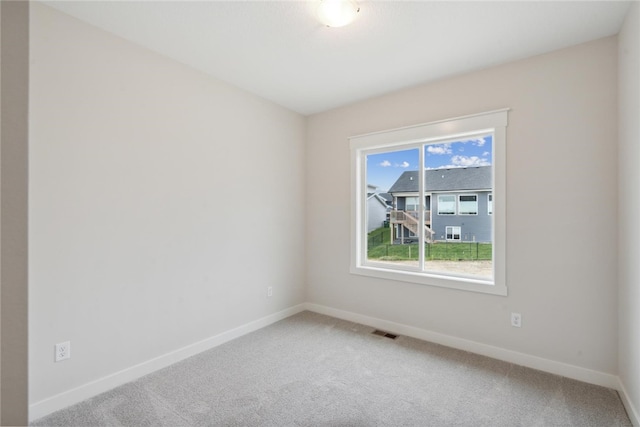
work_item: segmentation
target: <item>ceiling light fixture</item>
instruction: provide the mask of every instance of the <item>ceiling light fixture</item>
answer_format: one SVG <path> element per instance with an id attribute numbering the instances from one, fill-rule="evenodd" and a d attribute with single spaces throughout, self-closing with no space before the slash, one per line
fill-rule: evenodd
<path id="1" fill-rule="evenodd" d="M 352 22 L 355 18 L 360 10 L 358 4 L 353 0 L 321 0 L 317 11 L 319 20 L 328 27 L 342 27 Z"/>

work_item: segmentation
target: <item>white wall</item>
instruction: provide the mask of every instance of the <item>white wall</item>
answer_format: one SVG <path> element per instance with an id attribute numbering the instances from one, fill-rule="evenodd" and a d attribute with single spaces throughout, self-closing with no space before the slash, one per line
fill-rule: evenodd
<path id="1" fill-rule="evenodd" d="M 532 58 L 428 84 L 309 117 L 307 135 L 307 189 L 308 223 L 325 225 L 307 228 L 308 274 L 308 300 L 313 303 L 531 355 L 608 374 L 617 374 L 617 169 L 617 90 L 617 42 L 613 37 Z M 350 136 L 502 108 L 511 107 L 507 137 L 507 280 L 508 298 L 357 276 L 349 274 L 350 162 L 348 140 Z M 510 311 L 523 313 L 522 329 L 509 326 Z M 331 203 L 324 202 L 326 194 L 331 194 Z"/>
<path id="2" fill-rule="evenodd" d="M 32 404 L 113 373 L 299 304 L 305 300 L 304 275 L 304 157 L 305 118 L 34 2 L 31 14 L 30 154 L 30 321 L 30 400 Z M 72 359 L 59 363 L 53 363 L 54 343 L 71 340 Z M 274 296 L 267 300 L 267 286 L 274 286 Z"/>
<path id="3" fill-rule="evenodd" d="M 310 117 L 305 135 L 305 118 L 33 2 L 31 22 L 30 143 L 30 318 L 30 403 L 34 403 L 305 301 L 395 322 L 606 373 L 618 374 L 637 408 L 640 392 L 638 321 L 638 240 L 634 212 L 638 212 L 638 154 L 637 101 L 624 95 L 638 90 L 637 5 L 620 38 L 620 91 L 616 91 L 618 66 L 616 37 L 398 92 Z M 349 274 L 349 136 L 488 110 L 511 106 L 508 134 L 508 298 L 366 278 Z M 54 342 L 72 340 L 73 359 L 55 365 L 52 360 Z M 620 194 L 636 194 L 617 201 L 617 92 L 620 96 Z M 523 313 L 523 329 L 509 327 L 509 311 Z M 618 359 L 617 280 L 620 271 L 620 343 Z M 276 287 L 273 299 L 265 299 L 267 285 Z M 620 242 L 617 238 L 616 206 L 620 209 Z M 244 229 L 257 215 L 261 221 L 255 228 Z M 559 214 L 548 206 L 560 207 L 570 214 Z M 115 346 L 121 351 L 105 357 Z"/>
<path id="4" fill-rule="evenodd" d="M 640 226 L 638 222 L 640 207 L 640 169 L 638 163 L 640 159 L 640 86 L 638 76 L 640 76 L 640 4 L 635 2 L 627 16 L 624 26 L 619 36 L 619 225 L 619 374 L 628 399 L 627 408 L 636 425 L 640 425 L 640 264 Z M 629 403 L 634 407 L 630 410 Z"/>

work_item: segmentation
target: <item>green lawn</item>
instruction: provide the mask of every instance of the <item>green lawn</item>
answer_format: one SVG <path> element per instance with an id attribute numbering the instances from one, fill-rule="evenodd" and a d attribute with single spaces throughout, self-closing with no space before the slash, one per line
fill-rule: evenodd
<path id="1" fill-rule="evenodd" d="M 464 242 L 438 242 L 425 245 L 425 259 L 430 260 L 492 260 L 492 245 L 488 243 Z M 368 235 L 368 259 L 395 260 L 417 260 L 419 253 L 419 244 L 390 245 L 390 228 L 380 228 L 372 231 Z"/>

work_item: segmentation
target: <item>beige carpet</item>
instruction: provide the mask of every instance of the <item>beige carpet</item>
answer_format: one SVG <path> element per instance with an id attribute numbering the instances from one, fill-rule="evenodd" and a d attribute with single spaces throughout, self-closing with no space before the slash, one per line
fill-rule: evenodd
<path id="1" fill-rule="evenodd" d="M 591 385 L 434 344 L 401 336 L 395 340 L 371 334 L 372 328 L 308 312 L 304 312 L 103 394 L 33 422 L 38 426 L 581 426 L 631 426 L 618 394 L 613 390 Z"/>

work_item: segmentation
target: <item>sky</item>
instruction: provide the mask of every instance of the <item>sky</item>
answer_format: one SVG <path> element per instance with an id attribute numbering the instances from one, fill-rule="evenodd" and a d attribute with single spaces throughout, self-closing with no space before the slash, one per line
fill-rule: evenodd
<path id="1" fill-rule="evenodd" d="M 492 135 L 453 142 L 425 145 L 425 168 L 430 169 L 485 166 L 491 165 L 493 154 Z M 408 150 L 393 151 L 377 154 L 371 154 L 367 156 L 367 184 L 378 186 L 379 192 L 386 192 L 404 171 L 415 171 L 419 169 L 419 153 L 417 148 Z"/>

